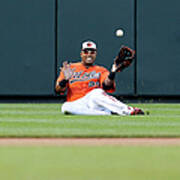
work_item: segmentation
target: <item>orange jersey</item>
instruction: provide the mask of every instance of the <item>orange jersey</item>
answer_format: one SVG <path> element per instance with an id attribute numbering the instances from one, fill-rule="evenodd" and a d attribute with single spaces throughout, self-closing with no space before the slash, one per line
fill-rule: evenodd
<path id="1" fill-rule="evenodd" d="M 100 66 L 94 65 L 87 68 L 80 62 L 79 63 L 75 63 L 71 64 L 70 68 L 74 69 L 74 73 L 67 85 L 67 101 L 73 101 L 78 99 L 86 95 L 87 93 L 96 88 L 102 88 L 104 80 L 106 79 L 109 74 L 109 71 L 105 68 Z M 61 72 L 57 80 L 57 82 L 59 82 L 64 79 L 64 74 Z M 113 88 L 109 90 L 105 90 L 108 92 L 114 92 L 115 90 L 115 83 L 113 87 Z"/>

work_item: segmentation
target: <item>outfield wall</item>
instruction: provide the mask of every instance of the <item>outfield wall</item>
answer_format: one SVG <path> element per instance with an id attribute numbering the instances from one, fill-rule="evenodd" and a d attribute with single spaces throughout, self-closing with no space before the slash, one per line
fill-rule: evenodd
<path id="1" fill-rule="evenodd" d="M 67 60 L 74 62 L 80 59 L 80 42 L 87 39 L 91 39 L 96 41 L 98 45 L 98 51 L 97 64 L 105 65 L 109 70 L 113 59 L 122 43 L 136 49 L 136 60 L 129 69 L 117 75 L 117 90 L 115 95 L 138 96 L 136 95 L 145 96 L 147 95 L 180 96 L 180 57 L 179 48 L 180 26 L 179 21 L 180 13 L 179 8 L 180 2 L 176 0 L 172 3 L 161 0 L 157 1 L 129 0 L 113 0 L 109 1 L 99 0 L 75 0 L 17 0 L 13 1 L 9 0 L 4 1 L 0 0 L 0 34 L 1 38 L 0 43 L 0 96 L 56 96 L 54 91 L 55 81 L 58 75 L 62 61 Z M 115 32 L 118 29 L 124 29 L 124 36 L 120 38 L 116 37 Z"/>

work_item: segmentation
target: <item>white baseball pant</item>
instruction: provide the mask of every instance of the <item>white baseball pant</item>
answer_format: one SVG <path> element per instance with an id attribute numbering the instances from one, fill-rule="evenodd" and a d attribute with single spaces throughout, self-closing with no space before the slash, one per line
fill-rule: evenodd
<path id="1" fill-rule="evenodd" d="M 108 95 L 103 89 L 98 88 L 93 90 L 88 93 L 83 97 L 77 100 L 70 102 L 65 102 L 62 106 L 62 111 L 63 113 L 67 113 L 79 115 L 110 115 L 113 113 L 115 113 L 119 115 L 130 115 L 133 110 L 133 108 L 121 102 L 112 96 Z"/>

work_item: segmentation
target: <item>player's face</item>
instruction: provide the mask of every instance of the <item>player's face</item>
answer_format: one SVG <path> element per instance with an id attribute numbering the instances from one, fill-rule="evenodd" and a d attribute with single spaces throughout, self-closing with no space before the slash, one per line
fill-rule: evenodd
<path id="1" fill-rule="evenodd" d="M 92 65 L 94 62 L 96 58 L 97 52 L 98 51 L 91 49 L 92 50 L 87 49 L 89 50 L 86 49 L 84 50 L 82 50 L 80 55 L 81 55 L 82 62 L 83 64 L 89 66 L 87 65 Z"/>

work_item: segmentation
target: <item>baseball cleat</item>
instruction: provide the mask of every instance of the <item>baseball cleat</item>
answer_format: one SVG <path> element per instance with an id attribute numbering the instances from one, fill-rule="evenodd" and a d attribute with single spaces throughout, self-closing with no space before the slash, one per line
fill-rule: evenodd
<path id="1" fill-rule="evenodd" d="M 143 110 L 142 112 L 142 110 L 138 108 L 134 108 L 134 109 L 131 113 L 131 115 L 144 115 L 145 114 Z"/>
<path id="2" fill-rule="evenodd" d="M 71 112 L 65 111 L 64 114 L 67 115 L 73 115 Z"/>

